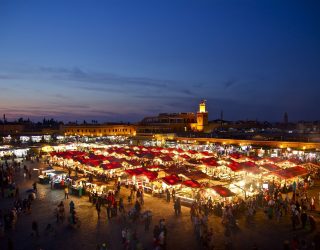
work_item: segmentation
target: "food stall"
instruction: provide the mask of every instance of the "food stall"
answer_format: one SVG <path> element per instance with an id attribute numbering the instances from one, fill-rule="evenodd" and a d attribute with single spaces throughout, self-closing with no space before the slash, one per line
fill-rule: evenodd
<path id="1" fill-rule="evenodd" d="M 40 174 L 41 173 L 38 177 L 40 185 L 41 184 L 49 184 L 51 179 L 52 174 L 51 176 L 49 173 L 52 173 L 56 171 L 50 166 L 48 166 L 48 167 L 44 169 L 46 170 L 40 170 Z"/>
<path id="2" fill-rule="evenodd" d="M 74 195 L 78 196 L 80 197 L 86 193 L 87 186 L 91 184 L 91 183 L 88 182 L 86 178 L 82 178 L 78 180 L 73 182 L 73 184 L 71 186 L 71 194 Z"/>
<path id="3" fill-rule="evenodd" d="M 68 185 L 71 181 L 71 179 L 69 178 L 67 178 L 67 173 L 63 171 L 55 170 L 55 171 L 47 173 L 48 176 L 50 176 L 50 179 L 51 187 L 55 189 L 61 189 Z"/>
<path id="4" fill-rule="evenodd" d="M 157 172 L 148 170 L 144 168 L 138 168 L 134 169 L 129 169 L 125 170 L 126 176 L 125 174 L 123 180 L 125 181 L 126 185 L 135 185 L 137 188 L 142 187 L 144 191 L 148 193 L 152 193 L 153 188 L 152 181 L 153 181 L 157 178 L 158 174 Z"/>
<path id="5" fill-rule="evenodd" d="M 176 189 L 176 198 L 178 198 L 178 196 L 183 204 L 191 205 L 196 199 L 197 194 L 201 186 L 202 185 L 198 182 L 194 180 L 186 180 L 182 182 L 180 187 L 177 191 Z"/>
<path id="6" fill-rule="evenodd" d="M 223 201 L 226 202 L 230 202 L 232 201 L 232 197 L 236 196 L 235 195 L 231 190 L 224 186 L 220 185 L 216 185 L 209 188 L 206 188 L 204 193 L 201 194 L 203 195 L 202 198 L 204 198 L 206 202 L 207 201 L 211 198 L 211 199 L 213 202 L 214 203 L 219 203 Z"/>

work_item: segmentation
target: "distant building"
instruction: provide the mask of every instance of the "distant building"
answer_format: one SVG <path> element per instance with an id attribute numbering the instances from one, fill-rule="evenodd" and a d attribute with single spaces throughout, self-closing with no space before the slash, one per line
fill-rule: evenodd
<path id="1" fill-rule="evenodd" d="M 22 124 L 7 122 L 3 123 L 3 121 L 1 125 L 0 123 L 1 128 L 0 131 L 0 135 L 4 136 L 11 135 L 11 136 L 14 135 L 20 134 L 24 131 L 25 127 L 23 124 Z"/>
<path id="2" fill-rule="evenodd" d="M 136 126 L 134 125 L 120 124 L 79 124 L 81 125 L 75 124 L 66 124 L 68 125 L 63 125 L 61 128 L 61 132 L 65 135 L 69 135 L 90 136 L 134 136 L 136 135 Z"/>
<path id="3" fill-rule="evenodd" d="M 208 112 L 206 110 L 206 101 L 204 100 L 203 99 L 199 105 L 199 111 L 197 113 L 197 131 L 202 132 L 204 131 L 204 129 L 208 124 Z"/>
<path id="4" fill-rule="evenodd" d="M 206 110 L 206 102 L 202 100 L 199 105 L 199 109 L 197 113 L 192 112 L 184 113 L 161 113 L 157 116 L 150 117 L 146 117 L 138 124 L 137 129 L 137 134 L 141 135 L 146 134 L 168 133 L 185 132 L 190 131 L 199 132 L 203 132 L 208 124 L 208 113 Z"/>

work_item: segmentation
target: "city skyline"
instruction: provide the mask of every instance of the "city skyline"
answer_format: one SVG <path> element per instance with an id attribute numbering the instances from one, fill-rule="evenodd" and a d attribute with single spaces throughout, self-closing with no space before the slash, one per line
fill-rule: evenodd
<path id="1" fill-rule="evenodd" d="M 294 1 L 202 1 L 142 1 L 137 4 L 128 1 L 118 2 L 111 1 L 93 3 L 89 1 L 31 1 L 27 3 L 20 1 L 1 1 L 0 9 L 0 114 L 6 114 L 8 119 L 28 118 L 41 121 L 43 117 L 66 121 L 84 120 L 137 122 L 144 117 L 166 112 L 196 112 L 200 99 L 207 99 L 210 120 L 218 119 L 222 109 L 226 120 L 236 120 L 283 121 L 284 112 L 288 112 L 289 121 L 308 120 L 319 120 L 318 95 L 320 88 L 320 74 L 318 70 L 320 54 L 319 3 L 315 1 L 304 2 Z"/>

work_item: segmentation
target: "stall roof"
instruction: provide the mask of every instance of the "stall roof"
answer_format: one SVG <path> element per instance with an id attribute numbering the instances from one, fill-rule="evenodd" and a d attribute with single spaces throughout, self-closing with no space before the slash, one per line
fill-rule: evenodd
<path id="1" fill-rule="evenodd" d="M 289 179 L 301 176 L 308 174 L 308 171 L 304 168 L 301 166 L 296 166 L 294 167 L 288 168 L 273 172 L 272 174 L 273 174 L 281 178 L 285 179 Z"/>
<path id="2" fill-rule="evenodd" d="M 206 151 L 202 151 L 201 154 L 205 156 L 210 156 L 212 154 L 210 152 Z"/>
<path id="3" fill-rule="evenodd" d="M 129 169 L 125 170 L 125 172 L 132 176 L 137 176 L 142 175 L 146 176 L 149 180 L 153 180 L 157 178 L 158 174 L 157 172 L 147 170 L 147 169 L 142 168 L 139 168 L 135 169 Z"/>
<path id="4" fill-rule="evenodd" d="M 239 163 L 243 166 L 243 170 L 247 172 L 249 172 L 255 174 L 260 174 L 262 172 L 259 168 L 254 162 L 248 161 L 246 162 Z"/>
<path id="5" fill-rule="evenodd" d="M 112 162 L 110 163 L 102 164 L 101 167 L 105 170 L 110 170 L 120 168 L 124 167 L 120 164 L 122 163 L 116 162 Z"/>
<path id="6" fill-rule="evenodd" d="M 284 160 L 278 157 L 269 157 L 264 160 L 270 161 L 274 163 L 278 163 L 283 161 Z"/>
<path id="7" fill-rule="evenodd" d="M 195 180 L 186 180 L 182 182 L 183 185 L 193 188 L 200 188 L 201 186 L 201 184 Z"/>
<path id="8" fill-rule="evenodd" d="M 233 161 L 232 161 L 227 165 L 232 171 L 236 172 L 243 171 L 249 172 L 255 174 L 260 174 L 261 172 L 261 171 L 257 165 L 254 162 L 248 161 L 240 163 Z"/>
<path id="9" fill-rule="evenodd" d="M 127 160 L 128 163 L 133 166 L 138 166 L 142 164 L 137 160 Z"/>
<path id="10" fill-rule="evenodd" d="M 236 152 L 229 154 L 229 158 L 230 157 L 234 159 L 238 159 L 242 158 L 242 155 L 240 153 Z"/>
<path id="11" fill-rule="evenodd" d="M 212 189 L 216 192 L 222 197 L 230 197 L 236 195 L 227 188 L 220 185 L 216 185 L 218 186 L 213 186 Z"/>
<path id="12" fill-rule="evenodd" d="M 267 170 L 272 172 L 273 171 L 277 171 L 281 169 L 280 167 L 274 164 L 263 164 L 261 167 Z"/>
<path id="13" fill-rule="evenodd" d="M 171 175 L 161 178 L 167 185 L 175 185 L 180 184 L 180 178 L 176 175 L 172 174 L 174 175 Z"/>
<path id="14" fill-rule="evenodd" d="M 168 155 L 164 156 L 159 158 L 163 161 L 169 162 L 167 161 L 173 161 L 173 159 Z"/>
<path id="15" fill-rule="evenodd" d="M 244 166 L 237 162 L 233 161 L 231 161 L 227 166 L 233 171 L 235 172 L 242 171 L 244 167 Z"/>
<path id="16" fill-rule="evenodd" d="M 165 167 L 164 172 L 170 175 L 182 174 L 186 173 L 186 169 L 183 167 L 172 166 L 167 168 L 166 169 Z"/>
<path id="17" fill-rule="evenodd" d="M 218 165 L 218 164 L 215 158 L 213 157 L 209 158 L 206 158 L 201 160 L 204 165 L 212 167 L 217 167 Z"/>
<path id="18" fill-rule="evenodd" d="M 189 160 L 191 157 L 185 154 L 182 154 L 178 156 L 182 158 L 183 158 L 187 160 Z"/>
<path id="19" fill-rule="evenodd" d="M 288 163 L 289 162 L 297 165 L 301 163 L 302 162 L 298 159 L 294 158 L 287 159 Z"/>
<path id="20" fill-rule="evenodd" d="M 259 161 L 263 158 L 256 156 L 249 156 L 246 158 L 250 161 L 255 161 L 253 162 Z"/>
<path id="21" fill-rule="evenodd" d="M 188 153 L 193 154 L 197 154 L 198 152 L 194 150 L 189 150 Z"/>
<path id="22" fill-rule="evenodd" d="M 148 169 L 163 169 L 163 166 L 161 165 L 149 165 L 145 167 Z"/>
<path id="23" fill-rule="evenodd" d="M 180 153 L 184 153 L 185 151 L 180 148 L 173 150 L 177 152 Z"/>
<path id="24" fill-rule="evenodd" d="M 184 173 L 180 173 L 190 179 L 196 180 L 209 179 L 211 178 L 206 174 L 199 170 L 196 170 L 192 171 L 185 171 Z"/>
<path id="25" fill-rule="evenodd" d="M 200 160 L 198 160 L 194 158 L 189 158 L 191 159 L 187 160 L 188 163 L 193 164 L 201 164 Z"/>

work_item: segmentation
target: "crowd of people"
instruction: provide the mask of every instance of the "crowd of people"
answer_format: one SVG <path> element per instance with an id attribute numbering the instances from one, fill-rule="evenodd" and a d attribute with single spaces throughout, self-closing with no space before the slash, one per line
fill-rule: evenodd
<path id="1" fill-rule="evenodd" d="M 292 224 L 292 230 L 306 230 L 313 233 L 317 228 L 315 218 L 311 213 L 316 209 L 318 197 L 310 196 L 307 189 L 314 181 L 308 178 L 304 183 L 298 183 L 292 188 L 293 194 L 289 197 L 285 188 L 275 185 L 267 191 L 247 200 L 239 199 L 233 203 L 213 203 L 210 199 L 205 202 L 194 202 L 190 209 L 190 216 L 196 238 L 201 249 L 215 249 L 214 231 L 208 222 L 210 216 L 215 215 L 220 216 L 225 230 L 224 234 L 227 249 L 232 249 L 232 234 L 238 229 L 237 218 L 244 215 L 248 223 L 253 223 L 257 210 L 262 209 L 265 213 L 267 220 L 274 220 L 279 222 L 286 216 L 290 216 Z M 138 225 L 143 225 L 145 232 L 149 231 L 152 224 L 152 212 L 144 206 L 144 190 L 133 185 L 129 187 L 127 199 L 121 193 L 121 184 L 115 179 L 114 192 L 109 192 L 104 198 L 98 197 L 92 200 L 99 219 L 104 208 L 107 220 L 118 217 L 122 223 L 121 237 L 123 249 L 132 250 L 144 249 L 142 241 L 137 232 Z M 10 164 L 7 160 L 1 167 L 2 196 L 12 198 L 13 202 L 12 209 L 0 211 L 0 237 L 4 234 L 5 230 L 14 230 L 19 215 L 31 213 L 31 205 L 37 194 L 37 182 L 33 183 L 28 193 L 23 196 L 15 182 L 15 175 L 23 169 L 24 178 L 28 179 L 32 171 L 26 167 L 14 161 Z M 65 200 L 60 201 L 55 210 L 56 222 L 63 225 L 68 214 L 68 225 L 74 228 L 80 227 L 81 223 L 73 201 L 69 201 L 69 212 L 65 208 L 65 204 L 69 197 L 68 189 L 63 191 Z M 166 249 L 167 235 L 166 219 L 161 219 L 153 228 L 153 250 Z M 320 249 L 320 235 L 316 233 L 312 242 L 296 237 L 284 242 L 284 249 Z M 173 204 L 172 213 L 177 216 L 181 216 L 181 200 L 168 190 L 166 190 L 166 201 Z M 37 221 L 33 219 L 31 227 L 32 237 L 40 237 L 39 226 Z M 55 226 L 48 222 L 44 233 L 55 232 Z M 99 249 L 108 249 L 108 243 L 99 244 Z M 13 245 L 12 239 L 8 245 Z M 255 244 L 254 249 L 259 249 Z"/>
<path id="2" fill-rule="evenodd" d="M 13 201 L 11 207 L 4 209 L 0 209 L 0 237 L 3 237 L 6 231 L 10 230 L 15 231 L 17 222 L 19 217 L 25 215 L 30 215 L 32 210 L 31 207 L 32 203 L 36 198 L 37 188 L 35 182 L 32 186 L 26 193 L 21 193 L 18 185 L 16 184 L 15 179 L 16 174 L 20 173 L 23 168 L 23 177 L 26 178 L 31 179 L 32 175 L 31 169 L 29 169 L 25 164 L 22 169 L 22 164 L 13 158 L 8 161 L 8 159 L 5 160 L 3 164 L 0 165 L 0 174 L 1 196 L 4 199 L 12 199 Z M 8 244 L 9 248 L 13 249 L 13 241 L 9 238 Z M 34 230 L 34 222 L 32 225 L 32 233 Z M 34 235 L 38 235 L 38 232 Z"/>

